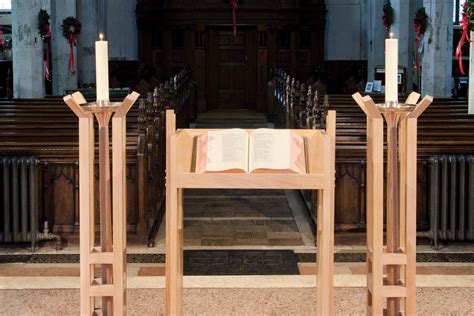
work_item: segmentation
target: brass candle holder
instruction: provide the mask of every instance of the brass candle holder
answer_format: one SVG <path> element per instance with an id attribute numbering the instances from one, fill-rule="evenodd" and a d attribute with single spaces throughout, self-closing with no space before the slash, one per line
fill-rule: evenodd
<path id="1" fill-rule="evenodd" d="M 137 99 L 139 94 L 135 92 L 128 95 L 123 102 L 112 103 L 104 101 L 87 103 L 81 93 L 77 92 L 71 95 L 64 97 L 64 101 L 79 118 L 79 165 L 80 225 L 80 253 L 81 315 L 92 315 L 100 312 L 104 315 L 125 315 L 127 310 L 125 294 L 126 288 L 126 180 L 126 115 Z M 94 158 L 95 154 L 94 139 L 94 116 L 98 122 L 99 136 L 99 179 L 100 241 L 98 246 L 95 241 L 94 190 Z M 113 177 L 110 176 L 110 158 L 109 125 L 112 119 L 112 159 Z M 94 272 L 96 264 L 101 267 L 101 277 L 95 279 Z M 102 303 L 100 309 L 96 309 L 95 298 L 101 298 Z M 112 179 L 113 202 L 111 198 L 111 181 Z"/>
<path id="2" fill-rule="evenodd" d="M 387 299 L 387 315 L 397 315 L 401 313 L 408 315 L 416 315 L 416 179 L 417 157 L 417 119 L 432 102 L 432 97 L 426 95 L 421 102 L 417 103 L 420 97 L 419 93 L 411 93 L 405 103 L 391 102 L 383 104 L 375 104 L 369 95 L 364 97 L 357 93 L 352 96 L 367 116 L 367 262 L 368 266 L 367 281 L 368 292 L 367 313 L 374 315 L 382 315 L 384 311 L 384 299 Z M 387 126 L 387 175 L 386 198 L 386 247 L 384 247 L 383 231 L 384 223 L 384 118 Z M 385 265 L 387 269 L 387 279 L 383 275 L 383 269 Z"/>

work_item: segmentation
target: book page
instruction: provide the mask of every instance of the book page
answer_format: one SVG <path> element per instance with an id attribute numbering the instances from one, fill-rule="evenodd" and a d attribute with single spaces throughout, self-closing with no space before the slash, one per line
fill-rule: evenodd
<path id="1" fill-rule="evenodd" d="M 290 169 L 291 163 L 290 147 L 291 131 L 287 130 L 263 129 L 257 129 L 250 134 L 250 142 L 249 171 L 252 172 L 253 170 L 262 168 L 267 169 Z"/>
<path id="2" fill-rule="evenodd" d="M 306 174 L 306 166 L 305 139 L 301 136 L 294 132 L 289 130 L 259 129 L 251 133 L 249 143 L 250 141 L 249 149 L 250 153 L 249 160 L 249 169 L 251 173 L 291 173 Z"/>
<path id="3" fill-rule="evenodd" d="M 248 170 L 248 134 L 246 131 L 239 129 L 228 129 L 230 130 L 216 131 L 209 131 L 207 135 L 207 164 L 206 171 L 211 172 L 222 171 L 234 169 L 241 169 L 246 173 Z"/>

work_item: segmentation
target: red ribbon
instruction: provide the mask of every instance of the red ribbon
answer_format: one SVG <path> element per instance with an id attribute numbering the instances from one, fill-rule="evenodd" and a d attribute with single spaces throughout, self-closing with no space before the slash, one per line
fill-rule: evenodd
<path id="1" fill-rule="evenodd" d="M 71 34 L 69 39 L 68 41 L 70 45 L 70 52 L 69 65 L 69 69 L 70 73 L 74 74 L 75 73 L 74 54 L 74 48 L 77 44 L 77 35 L 73 34 Z"/>
<path id="2" fill-rule="evenodd" d="M 237 33 L 236 22 L 236 11 L 238 7 L 238 0 L 231 0 L 232 11 L 233 17 L 233 33 L 234 37 L 235 37 Z"/>
<path id="3" fill-rule="evenodd" d="M 50 80 L 50 47 L 51 31 L 50 24 L 47 24 L 45 27 L 47 31 L 45 36 L 44 37 L 46 41 L 46 65 L 45 74 L 46 80 Z"/>
<path id="4" fill-rule="evenodd" d="M 418 69 L 419 69 L 420 66 L 419 53 L 421 42 L 422 35 L 421 32 L 421 26 L 419 23 L 415 23 L 415 31 L 417 35 L 416 36 L 416 40 L 418 44 L 415 56 L 416 56 L 415 61 L 415 68 Z"/>
<path id="5" fill-rule="evenodd" d="M 469 37 L 469 25 L 470 13 L 468 12 L 469 0 L 468 0 L 464 3 L 464 7 L 462 19 L 460 23 L 462 27 L 463 31 L 461 38 L 456 49 L 455 58 L 460 61 L 459 62 L 459 68 L 461 75 L 465 75 L 462 62 L 462 46 L 464 45 L 465 41 L 470 42 L 472 41 Z"/>
<path id="6" fill-rule="evenodd" d="M 6 42 L 2 39 L 4 38 L 0 38 L 0 46 L 6 47 L 4 46 L 6 46 Z M 0 30 L 0 36 L 3 35 L 3 30 Z"/>

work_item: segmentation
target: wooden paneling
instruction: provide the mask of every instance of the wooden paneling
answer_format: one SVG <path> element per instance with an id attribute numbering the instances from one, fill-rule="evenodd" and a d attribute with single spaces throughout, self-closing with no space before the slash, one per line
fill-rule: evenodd
<path id="1" fill-rule="evenodd" d="M 196 84 L 200 89 L 197 90 L 197 108 L 198 112 L 204 112 L 206 108 L 206 95 L 207 97 L 206 89 L 202 89 L 202 87 L 206 87 L 206 53 L 205 49 L 197 48 L 195 51 L 195 64 L 194 73 Z"/>
<path id="2" fill-rule="evenodd" d="M 43 220 L 48 220 L 53 223 L 53 231 L 57 233 L 65 233 L 78 232 L 79 224 L 79 216 L 78 191 L 79 181 L 77 163 L 73 163 L 51 162 L 42 167 L 44 186 L 43 184 L 40 203 L 43 207 Z M 138 222 L 137 195 L 138 190 L 136 178 L 136 163 L 128 163 L 127 168 L 127 219 L 129 230 L 135 232 L 135 227 Z M 96 203 L 95 207 L 99 210 L 98 199 L 98 190 L 96 190 Z M 98 187 L 97 169 L 95 175 L 95 186 Z M 98 212 L 96 212 L 96 223 L 99 222 Z"/>
<path id="3" fill-rule="evenodd" d="M 363 184 L 365 180 L 365 163 L 346 163 L 338 161 L 336 164 L 336 190 L 335 195 L 336 197 L 335 206 L 337 210 L 344 210 L 336 212 L 336 221 L 339 229 L 359 227 L 363 224 L 363 209 L 365 196 Z"/>
<path id="4" fill-rule="evenodd" d="M 268 71 L 268 50 L 264 48 L 259 48 L 257 54 L 257 99 L 256 110 L 259 112 L 266 112 L 266 91 Z"/>
<path id="5" fill-rule="evenodd" d="M 217 33 L 216 49 L 217 51 L 217 89 L 217 104 L 220 109 L 231 108 L 243 108 L 247 107 L 247 96 L 248 94 L 246 82 L 248 63 L 248 57 L 246 53 L 245 41 L 246 33 L 240 32 L 234 37 L 231 32 L 221 31 Z"/>
<path id="6" fill-rule="evenodd" d="M 261 112 L 265 111 L 265 88 L 269 78 L 270 69 L 274 67 L 284 68 L 303 77 L 307 77 L 309 70 L 320 65 L 324 57 L 324 35 L 326 8 L 323 0 L 301 1 L 244 1 L 239 4 L 237 19 L 237 37 L 232 37 L 231 10 L 228 2 L 219 0 L 206 0 L 154 1 L 142 0 L 137 2 L 137 15 L 140 61 L 147 63 L 152 62 L 158 70 L 160 79 L 170 76 L 175 69 L 189 63 L 193 68 L 198 94 L 198 108 L 200 112 L 220 108 L 245 108 L 256 109 Z M 173 47 L 173 36 L 176 32 L 183 32 L 184 44 L 181 51 Z M 286 43 L 281 44 L 281 34 L 285 35 Z M 301 41 L 301 32 L 305 33 L 305 42 Z M 150 50 L 162 50 L 158 56 Z M 152 44 L 154 33 L 157 45 Z M 204 44 L 200 43 L 202 33 L 204 40 Z M 265 41 L 260 38 L 260 34 L 264 34 Z M 162 47 L 155 47 L 162 42 Z"/>

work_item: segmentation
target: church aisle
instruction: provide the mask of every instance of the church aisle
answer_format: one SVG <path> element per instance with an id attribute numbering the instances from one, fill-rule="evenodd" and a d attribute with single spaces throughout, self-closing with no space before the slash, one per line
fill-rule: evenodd
<path id="1" fill-rule="evenodd" d="M 301 219 L 309 216 L 301 213 L 305 210 L 301 207 L 290 207 L 287 194 L 284 190 L 191 190 L 185 192 L 184 205 L 185 210 L 184 219 L 184 246 L 186 250 L 197 249 L 247 249 L 249 245 L 251 249 L 300 248 L 314 249 L 314 238 L 308 226 L 302 233 L 298 227 L 306 227 L 304 223 L 297 223 L 296 218 Z M 160 228 L 154 244 L 158 247 L 164 246 L 164 222 Z"/>
<path id="2" fill-rule="evenodd" d="M 302 201 L 298 200 L 291 191 L 279 190 L 184 190 L 184 249 L 189 250 L 220 249 L 272 249 L 279 248 L 292 249 L 304 247 L 314 251 L 315 241 L 310 227 L 308 223 L 309 217 Z M 222 109 L 199 114 L 195 124 L 191 124 L 193 128 L 272 128 L 273 124 L 268 124 L 265 114 L 243 109 L 222 110 Z M 164 246 L 165 226 L 162 222 L 155 240 L 155 245 L 160 248 Z"/>

